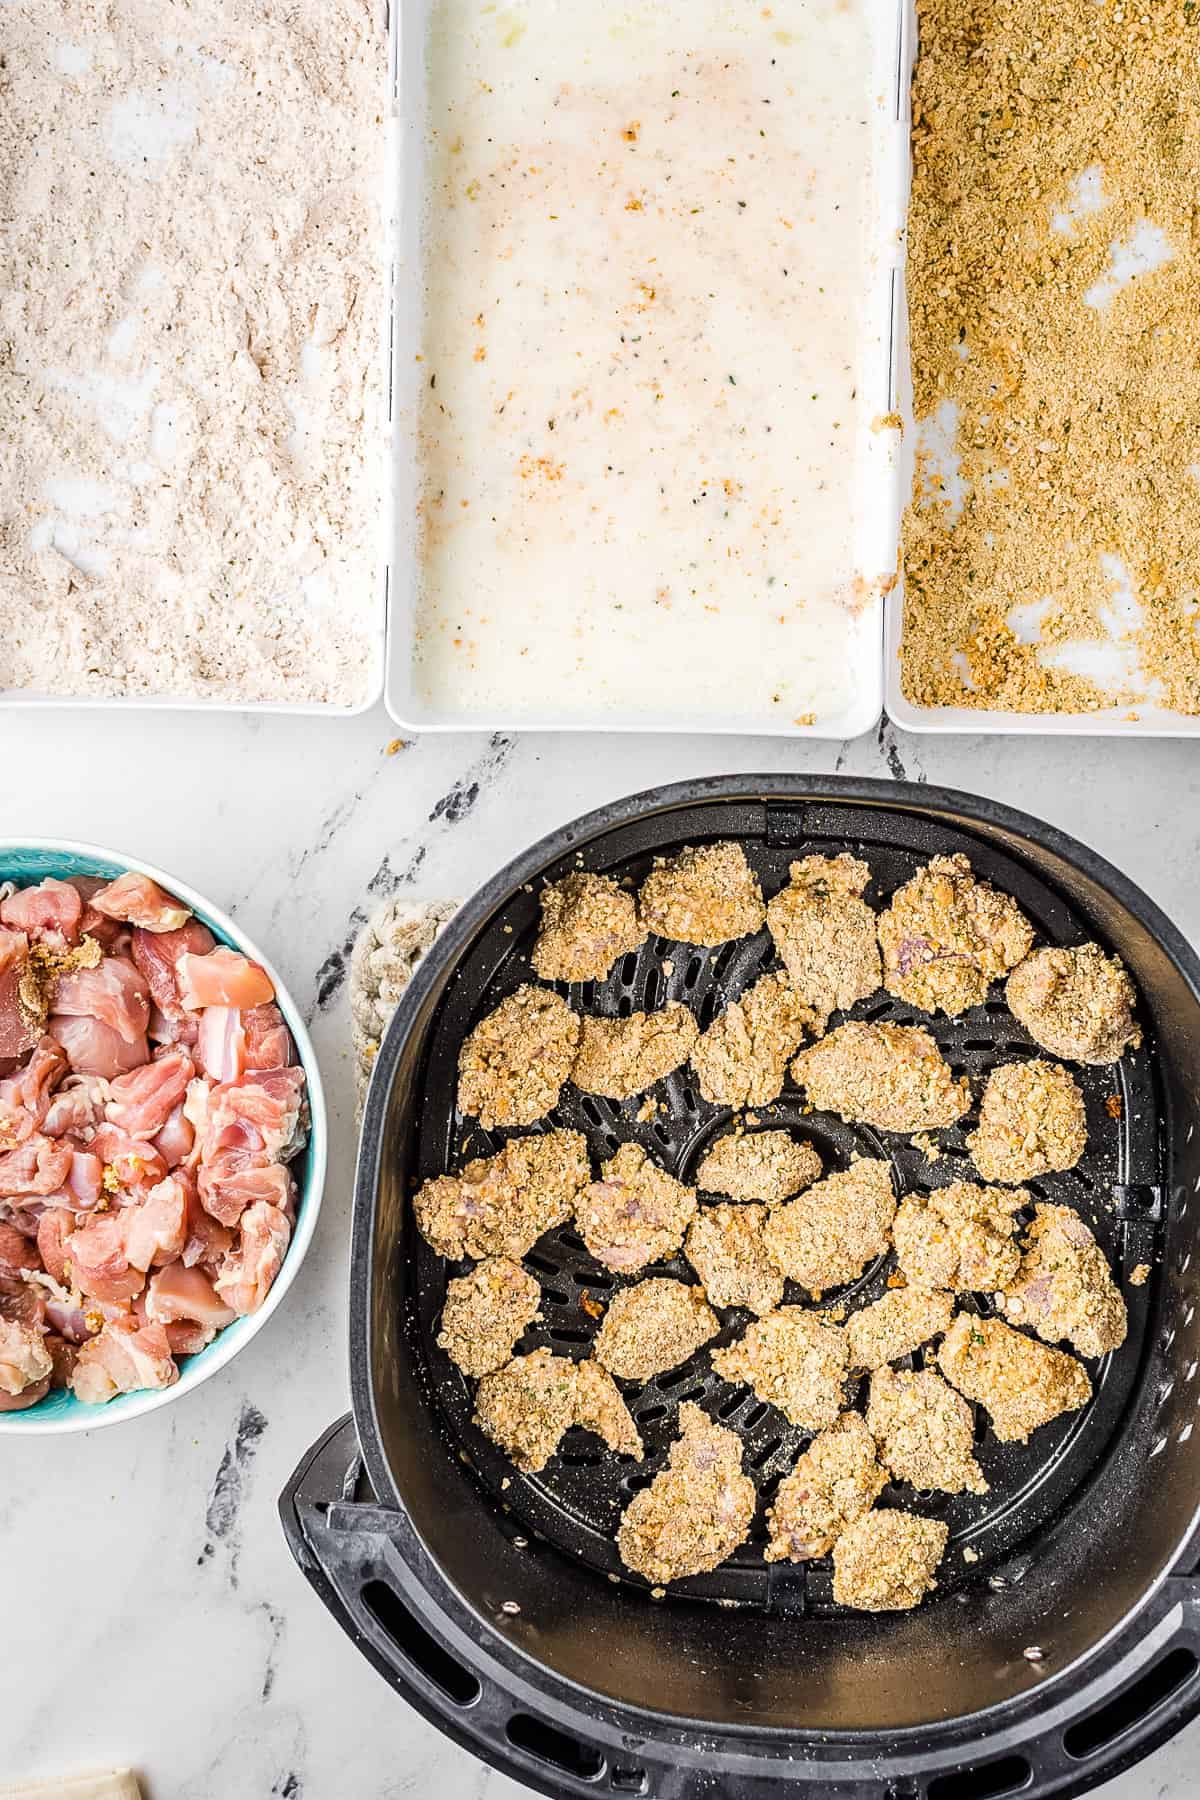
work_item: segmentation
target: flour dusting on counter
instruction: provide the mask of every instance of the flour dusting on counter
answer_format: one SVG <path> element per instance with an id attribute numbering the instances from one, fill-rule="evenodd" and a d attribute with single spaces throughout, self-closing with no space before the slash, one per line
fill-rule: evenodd
<path id="1" fill-rule="evenodd" d="M 0 305 L 0 687 L 63 695 L 352 704 L 366 699 L 381 632 L 378 525 L 382 456 L 382 244 L 377 198 L 381 186 L 385 32 L 374 0 L 127 0 L 115 7 L 96 0 L 11 0 L 2 7 L 4 55 L 0 60 L 0 256 L 7 274 Z"/>
<path id="2" fill-rule="evenodd" d="M 857 649 L 890 578 L 890 551 L 876 555 L 869 523 L 881 500 L 863 491 L 873 425 L 886 410 L 885 381 L 861 394 L 862 371 L 878 365 L 887 316 L 878 296 L 880 92 L 874 10 L 865 0 L 787 0 L 770 8 L 700 0 L 597 6 L 434 0 L 428 49 L 430 172 L 419 450 L 421 473 L 416 682 L 420 700 L 443 718 L 720 720 L 776 728 L 808 724 L 853 704 Z"/>

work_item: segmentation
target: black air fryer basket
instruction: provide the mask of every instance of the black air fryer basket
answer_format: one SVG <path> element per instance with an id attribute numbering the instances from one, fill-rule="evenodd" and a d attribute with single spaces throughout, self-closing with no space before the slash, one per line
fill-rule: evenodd
<path id="1" fill-rule="evenodd" d="M 368 1100 L 355 1197 L 351 1306 L 353 1419 L 332 1427 L 299 1468 L 280 1505 L 295 1556 L 334 1614 L 402 1695 L 459 1742 L 544 1794 L 769 1799 L 791 1792 L 853 1800 L 971 1800 L 1080 1793 L 1145 1755 L 1200 1708 L 1200 1318 L 1200 1261 L 1192 1252 L 1200 1188 L 1200 963 L 1166 917 L 1116 870 L 1061 833 L 990 801 L 920 786 L 770 775 L 692 782 L 622 801 L 555 833 L 511 864 L 462 909 L 419 968 L 382 1045 Z M 1145 1044 L 1114 1068 L 1077 1070 L 1088 1110 L 1089 1150 L 1076 1170 L 1031 1184 L 1037 1198 L 1071 1203 L 1096 1231 L 1130 1304 L 1129 1340 L 1092 1370 L 1095 1399 L 1020 1445 L 999 1446 L 979 1414 L 978 1452 L 992 1490 L 982 1497 L 885 1491 L 884 1501 L 946 1519 L 951 1535 L 936 1594 L 911 1614 L 856 1615 L 833 1603 L 829 1564 L 764 1564 L 761 1513 L 807 1438 L 746 1390 L 715 1377 L 706 1354 L 626 1395 L 647 1447 L 644 1464 L 613 1457 L 577 1428 L 541 1476 L 521 1476 L 473 1426 L 470 1388 L 435 1343 L 448 1269 L 414 1232 L 410 1196 L 421 1180 L 496 1148 L 501 1140 L 455 1112 L 455 1058 L 465 1032 L 528 976 L 541 885 L 579 867 L 640 881 L 656 856 L 718 837 L 740 840 L 770 896 L 800 855 L 848 849 L 869 862 L 876 905 L 931 855 L 964 850 L 977 872 L 1017 897 L 1043 943 L 1098 940 L 1122 956 L 1138 985 Z M 757 1535 L 716 1573 L 651 1592 L 619 1563 L 612 1538 L 628 1498 L 660 1469 L 686 1399 L 739 1432 L 761 1499 Z M 652 939 L 601 983 L 563 990 L 581 1008 L 614 1015 L 683 998 L 705 1024 L 774 960 L 766 931 L 712 953 Z M 586 1131 L 596 1161 L 630 1138 L 687 1181 L 731 1114 L 702 1100 L 685 1066 L 657 1088 L 658 1111 L 585 1097 L 569 1086 L 551 1121 Z M 600 1301 L 617 1285 L 568 1225 L 545 1236 L 525 1261 L 543 1285 L 543 1316 L 517 1347 L 586 1355 Z M 970 1175 L 962 1128 L 940 1133 L 936 1164 L 906 1140 L 802 1111 L 791 1089 L 760 1120 L 801 1126 L 834 1169 L 858 1152 L 888 1157 L 903 1192 Z M 852 1015 L 926 1024 L 955 1068 L 976 1080 L 997 1063 L 1036 1053 L 996 991 L 960 1020 L 932 1019 L 879 994 Z M 871 1299 L 886 1290 L 884 1260 L 835 1298 Z M 739 1336 L 749 1315 L 728 1311 L 719 1342 Z"/>

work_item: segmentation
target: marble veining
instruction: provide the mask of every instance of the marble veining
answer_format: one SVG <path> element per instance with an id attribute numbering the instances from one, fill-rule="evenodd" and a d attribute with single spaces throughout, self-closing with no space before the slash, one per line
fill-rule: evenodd
<path id="1" fill-rule="evenodd" d="M 354 936 L 373 905 L 400 892 L 431 896 L 468 892 L 535 837 L 604 801 L 675 779 L 731 771 L 823 771 L 918 780 L 985 793 L 1044 816 L 1123 866 L 1194 940 L 1200 939 L 1200 887 L 1195 880 L 1200 764 L 1187 742 L 1017 738 L 912 738 L 888 726 L 844 745 L 717 737 L 426 736 L 388 754 L 396 729 L 380 710 L 350 721 L 192 714 L 11 711 L 0 718 L 7 834 L 75 836 L 141 855 L 188 880 L 229 910 L 272 954 L 312 1024 L 332 1111 L 330 1181 L 317 1236 L 284 1309 L 229 1367 L 177 1406 L 96 1435 L 13 1442 L 0 1465 L 0 1581 L 9 1653 L 20 1656 L 20 1679 L 0 1709 L 0 1783 L 128 1762 L 140 1769 L 149 1800 L 512 1800 L 525 1791 L 474 1761 L 405 1707 L 334 1625 L 293 1564 L 276 1518 L 276 1497 L 302 1452 L 347 1407 L 346 1266 L 355 1137 L 346 976 Z M 1191 1800 L 1200 1781 L 1200 1724 L 1100 1791 L 1106 1800 Z"/>

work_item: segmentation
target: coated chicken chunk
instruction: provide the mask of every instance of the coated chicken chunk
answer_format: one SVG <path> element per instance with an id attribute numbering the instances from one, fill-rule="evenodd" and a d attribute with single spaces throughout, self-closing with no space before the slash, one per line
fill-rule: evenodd
<path id="1" fill-rule="evenodd" d="M 903 1198 L 894 1220 L 893 1231 L 899 1267 L 911 1283 L 955 1291 L 995 1292 L 1014 1277 L 1021 1257 L 1013 1237 L 1016 1212 L 1032 1202 L 1026 1189 L 987 1187 L 965 1182 L 956 1182 L 923 1196 L 913 1195 Z"/>
<path id="2" fill-rule="evenodd" d="M 622 1101 L 644 1091 L 683 1065 L 697 1040 L 698 1026 L 690 1009 L 679 1002 L 670 1002 L 655 1012 L 635 1012 L 626 1017 L 583 1017 L 577 1057 L 570 1075 L 574 1085 L 583 1091 Z"/>
<path id="3" fill-rule="evenodd" d="M 845 1531 L 834 1546 L 833 1597 L 838 1604 L 870 1612 L 906 1610 L 915 1607 L 937 1585 L 934 1577 L 948 1541 L 948 1527 L 943 1521 L 924 1518 L 896 1509 L 872 1510 Z"/>
<path id="4" fill-rule="evenodd" d="M 1050 1172 L 1071 1169 L 1083 1155 L 1088 1141 L 1083 1095 L 1071 1074 L 1060 1065 L 1038 1059 L 1002 1065 L 990 1074 L 981 1100 L 979 1126 L 965 1141 L 976 1166 L 986 1181 L 1016 1185 Z"/>
<path id="5" fill-rule="evenodd" d="M 883 981 L 888 991 L 925 1011 L 957 1015 L 986 999 L 990 984 L 1026 957 L 1034 940 L 1031 928 L 1014 899 L 974 876 L 968 858 L 960 854 L 935 858 L 895 892 L 890 906 L 879 918 L 879 940 L 883 955 Z"/>
<path id="6" fill-rule="evenodd" d="M 917 1349 L 947 1329 L 953 1315 L 953 1300 L 944 1290 L 906 1286 L 891 1290 L 877 1301 L 857 1311 L 847 1320 L 845 1329 L 852 1367 L 875 1370 Z"/>
<path id="7" fill-rule="evenodd" d="M 754 1483 L 741 1471 L 742 1440 L 733 1432 L 716 1425 L 693 1403 L 679 1407 L 680 1436 L 671 1447 L 667 1465 L 647 1488 L 636 1494 L 623 1516 L 616 1541 L 625 1566 L 653 1583 L 664 1583 L 713 1570 L 726 1560 L 747 1536 L 757 1503 Z"/>
<path id="8" fill-rule="evenodd" d="M 713 1103 L 737 1107 L 766 1104 L 776 1099 L 784 1088 L 788 1061 L 803 1041 L 806 1029 L 817 1023 L 812 1010 L 801 1003 L 786 976 L 777 972 L 764 975 L 716 1018 L 691 1049 L 691 1060 L 703 1097 Z"/>
<path id="9" fill-rule="evenodd" d="M 540 895 L 541 925 L 530 960 L 535 972 L 544 981 L 584 982 L 606 980 L 618 958 L 640 947 L 648 933 L 638 922 L 635 898 L 610 877 L 578 871 L 546 887 Z"/>
<path id="10" fill-rule="evenodd" d="M 659 859 L 643 884 L 639 898 L 639 917 L 647 930 L 667 939 L 710 948 L 760 930 L 765 916 L 760 884 L 738 843 L 719 842 L 698 847 L 687 847 L 671 859 Z"/>
<path id="11" fill-rule="evenodd" d="M 876 937 L 876 916 L 861 897 L 871 877 L 868 866 L 844 852 L 835 858 L 812 855 L 791 864 L 790 884 L 774 896 L 767 908 L 768 927 L 798 999 L 816 1014 L 815 1034 L 823 1032 L 832 1011 L 846 1010 L 881 986 L 881 966 Z"/>
<path id="12" fill-rule="evenodd" d="M 1014 1281 L 1005 1289 L 1004 1310 L 1013 1323 L 1030 1325 L 1045 1340 L 1052 1343 L 1065 1339 L 1083 1356 L 1098 1357 L 1119 1348 L 1127 1336 L 1127 1308 L 1105 1257 L 1088 1226 L 1070 1207 L 1040 1203 L 1023 1244 L 1024 1253 Z"/>
<path id="13" fill-rule="evenodd" d="M 734 1132 L 721 1137 L 708 1152 L 697 1170 L 698 1187 L 740 1201 L 775 1204 L 790 1198 L 822 1177 L 821 1159 L 811 1144 L 798 1141 L 781 1129 L 758 1132 Z"/>
<path id="14" fill-rule="evenodd" d="M 768 1255 L 786 1278 L 797 1282 L 817 1298 L 827 1290 L 856 1279 L 865 1267 L 888 1249 L 896 1202 L 889 1165 L 880 1159 L 863 1159 L 815 1184 L 789 1203 L 772 1210 L 764 1229 L 764 1241 Z"/>
<path id="15" fill-rule="evenodd" d="M 538 1316 L 541 1296 L 538 1282 L 509 1256 L 487 1257 L 465 1276 L 449 1280 L 437 1342 L 464 1373 L 477 1378 L 500 1369 L 512 1356 L 514 1346 L 527 1326 Z"/>
<path id="16" fill-rule="evenodd" d="M 1015 1331 L 998 1319 L 959 1314 L 938 1349 L 937 1360 L 943 1375 L 962 1395 L 981 1404 L 990 1414 L 995 1435 L 1000 1442 L 1025 1441 L 1033 1431 L 1066 1411 L 1075 1411 L 1087 1403 L 1093 1391 L 1086 1371 L 1075 1358 Z"/>
<path id="17" fill-rule="evenodd" d="M 1103 1065 L 1116 1063 L 1127 1050 L 1139 1046 L 1143 1036 L 1132 1014 L 1137 992 L 1119 957 L 1107 958 L 1099 945 L 1092 943 L 1075 948 L 1047 947 L 1030 954 L 1010 975 L 1004 995 L 1011 1012 L 1041 1047 L 1056 1056 L 1088 1064 Z"/>
<path id="18" fill-rule="evenodd" d="M 768 1216 L 766 1207 L 752 1203 L 708 1205 L 699 1210 L 688 1233 L 684 1253 L 701 1280 L 711 1302 L 720 1308 L 744 1307 L 761 1316 L 771 1312 L 783 1301 L 785 1278 L 766 1249 L 763 1232 Z"/>
<path id="19" fill-rule="evenodd" d="M 814 1109 L 833 1112 L 849 1122 L 863 1122 L 882 1130 L 908 1133 L 952 1125 L 968 1111 L 972 1100 L 967 1077 L 955 1077 L 933 1038 L 923 1028 L 853 1021 L 841 1026 L 793 1059 L 792 1074 Z"/>
<path id="20" fill-rule="evenodd" d="M 628 1274 L 677 1251 L 696 1209 L 696 1191 L 679 1182 L 653 1162 L 641 1147 L 626 1142 L 602 1168 L 602 1179 L 585 1187 L 576 1204 L 576 1224 L 591 1254 L 608 1267 Z"/>
<path id="21" fill-rule="evenodd" d="M 894 1478 L 923 1491 L 986 1493 L 990 1488 L 973 1454 L 974 1421 L 970 1406 L 934 1370 L 898 1371 L 885 1367 L 877 1369 L 871 1378 L 867 1425 L 879 1448 L 879 1458 Z"/>
<path id="22" fill-rule="evenodd" d="M 541 1347 L 528 1355 L 514 1358 L 497 1371 L 483 1376 L 476 1392 L 475 1424 L 525 1472 L 536 1473 L 546 1466 L 567 1430 L 576 1423 L 600 1434 L 609 1447 L 641 1458 L 641 1446 L 634 1422 L 610 1377 L 593 1365 L 573 1362 Z"/>
<path id="23" fill-rule="evenodd" d="M 471 1032 L 460 1049 L 458 1103 L 461 1112 L 478 1118 L 486 1129 L 532 1124 L 556 1106 L 563 1085 L 570 1074 L 580 1040 L 580 1019 L 564 999 L 552 991 L 525 984 L 506 999 Z"/>
<path id="24" fill-rule="evenodd" d="M 691 1355 L 720 1330 L 720 1322 L 707 1302 L 701 1288 L 668 1278 L 649 1278 L 618 1292 L 610 1304 L 593 1344 L 593 1355 L 600 1365 L 620 1378 L 642 1382 L 686 1362 Z"/>
<path id="25" fill-rule="evenodd" d="M 510 1139 L 496 1155 L 471 1161 L 458 1176 L 446 1175 L 427 1181 L 413 1198 L 417 1228 L 438 1253 L 452 1260 L 500 1255 L 522 1257 L 541 1235 L 570 1218 L 578 1197 L 591 1178 L 586 1140 L 581 1133 L 557 1129 L 546 1134 Z"/>
<path id="26" fill-rule="evenodd" d="M 813 1439 L 779 1487 L 767 1515 L 770 1537 L 764 1553 L 765 1560 L 802 1562 L 827 1555 L 843 1532 L 871 1508 L 887 1481 L 887 1474 L 877 1461 L 875 1440 L 860 1414 L 848 1412 Z"/>
<path id="27" fill-rule="evenodd" d="M 794 1425 L 816 1432 L 833 1423 L 845 1404 L 844 1385 L 850 1356 L 844 1331 L 799 1306 L 785 1306 L 750 1325 L 741 1340 L 712 1353 L 712 1367 L 727 1381 L 749 1385 L 760 1400 L 777 1406 Z"/>

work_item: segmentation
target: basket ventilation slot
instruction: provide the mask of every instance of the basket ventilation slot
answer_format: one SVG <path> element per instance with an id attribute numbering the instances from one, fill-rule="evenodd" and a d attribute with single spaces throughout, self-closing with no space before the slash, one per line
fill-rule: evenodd
<path id="1" fill-rule="evenodd" d="M 1033 1773 L 1031 1763 L 1021 1754 L 1015 1754 L 973 1767 L 960 1769 L 935 1778 L 928 1786 L 928 1800 L 996 1800 L 1000 1796 L 1017 1793 L 1031 1782 Z"/>
<path id="2" fill-rule="evenodd" d="M 1200 1664 L 1193 1651 L 1177 1645 L 1133 1683 L 1106 1704 L 1073 1725 L 1064 1733 L 1063 1744 L 1068 1754 L 1077 1760 L 1087 1758 L 1108 1745 L 1148 1715 L 1194 1677 Z"/>
<path id="3" fill-rule="evenodd" d="M 476 1676 L 433 1638 L 387 1584 L 376 1579 L 363 1585 L 361 1592 L 362 1602 L 410 1664 L 456 1706 L 467 1707 L 477 1702 L 483 1689 Z"/>
<path id="4" fill-rule="evenodd" d="M 510 1743 L 540 1761 L 581 1780 L 598 1780 L 605 1772 L 605 1760 L 600 1754 L 576 1738 L 529 1714 L 515 1713 L 506 1725 L 506 1735 Z"/>

